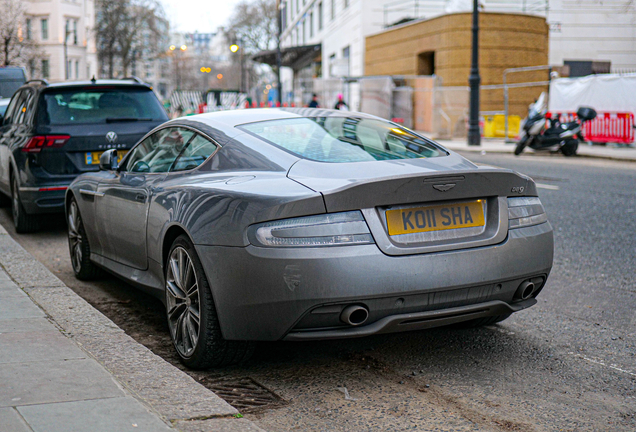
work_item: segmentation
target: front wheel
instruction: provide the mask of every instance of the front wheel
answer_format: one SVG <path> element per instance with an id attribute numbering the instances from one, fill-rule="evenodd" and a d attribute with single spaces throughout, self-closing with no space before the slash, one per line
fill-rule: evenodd
<path id="1" fill-rule="evenodd" d="M 576 155 L 578 147 L 579 144 L 578 139 L 569 139 L 561 148 L 561 152 L 562 152 L 564 156 L 572 156 Z"/>
<path id="2" fill-rule="evenodd" d="M 521 138 L 517 144 L 515 149 L 513 154 L 517 156 L 521 154 L 526 146 L 528 141 L 528 136 Z"/>
<path id="3" fill-rule="evenodd" d="M 166 287 L 165 291 L 168 325 L 173 344 L 182 363 L 191 369 L 205 369 L 213 367 L 219 367 L 242 362 L 248 359 L 253 351 L 253 343 L 242 341 L 228 341 L 223 338 L 211 291 L 200 261 L 192 243 L 187 236 L 182 235 L 175 240 L 169 252 L 165 273 Z"/>
<path id="4" fill-rule="evenodd" d="M 68 209 L 67 221 L 69 250 L 70 254 L 72 267 L 76 278 L 80 280 L 92 280 L 98 278 L 101 274 L 101 270 L 94 264 L 90 260 L 90 247 L 76 200 L 72 197 Z"/>

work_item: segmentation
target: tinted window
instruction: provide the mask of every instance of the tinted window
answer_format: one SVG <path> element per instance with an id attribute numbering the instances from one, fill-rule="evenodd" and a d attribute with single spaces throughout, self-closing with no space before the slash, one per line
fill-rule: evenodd
<path id="1" fill-rule="evenodd" d="M 40 124 L 48 125 L 75 124 L 114 123 L 120 121 L 164 121 L 168 120 L 165 112 L 154 94 L 150 89 L 140 88 L 127 88 L 102 86 L 71 89 L 50 90 L 43 94 L 40 102 L 39 117 Z"/>
<path id="2" fill-rule="evenodd" d="M 382 160 L 437 157 L 446 154 L 431 142 L 417 136 L 405 129 L 384 121 L 351 117 L 324 117 L 320 118 L 300 118 L 276 120 L 247 124 L 240 127 L 258 137 L 283 148 L 301 157 L 321 162 L 356 162 Z"/>
<path id="3" fill-rule="evenodd" d="M 27 89 L 22 91 L 19 98 L 17 102 L 16 109 L 14 113 L 12 122 L 15 124 L 20 124 L 25 123 L 27 119 L 31 112 L 32 101 L 33 97 L 33 92 Z"/>
<path id="4" fill-rule="evenodd" d="M 213 143 L 200 135 L 196 135 L 178 158 L 171 171 L 181 171 L 193 169 L 197 167 L 201 164 L 216 150 L 217 146 Z"/>
<path id="5" fill-rule="evenodd" d="M 13 123 L 13 119 L 16 111 L 16 106 L 18 105 L 18 101 L 20 100 L 22 96 L 22 92 L 19 92 L 14 95 L 11 100 L 7 108 L 5 117 L 2 124 L 7 125 Z"/>
<path id="6" fill-rule="evenodd" d="M 168 172 L 177 157 L 194 134 L 192 131 L 182 128 L 165 128 L 153 134 L 133 148 L 132 152 L 125 162 L 125 167 L 121 170 L 135 172 Z"/>

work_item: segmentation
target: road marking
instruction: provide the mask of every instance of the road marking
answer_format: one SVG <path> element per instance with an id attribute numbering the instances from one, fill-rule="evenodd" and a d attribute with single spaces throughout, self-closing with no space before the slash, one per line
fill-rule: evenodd
<path id="1" fill-rule="evenodd" d="M 560 189 L 559 186 L 545 184 L 539 183 L 535 183 L 536 187 L 539 188 L 551 190 L 558 190 Z"/>
<path id="2" fill-rule="evenodd" d="M 606 364 L 605 362 L 588 357 L 584 355 L 571 353 L 572 354 L 576 357 L 577 357 L 592 363 L 607 367 L 614 370 L 636 377 L 636 373 L 635 373 L 631 371 L 620 368 L 613 364 Z"/>

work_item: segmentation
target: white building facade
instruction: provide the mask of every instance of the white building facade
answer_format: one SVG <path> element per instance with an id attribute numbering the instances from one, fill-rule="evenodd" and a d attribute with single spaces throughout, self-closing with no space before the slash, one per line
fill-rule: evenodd
<path id="1" fill-rule="evenodd" d="M 611 72 L 636 72 L 636 2 L 628 0 L 579 0 L 575 2 L 567 0 L 550 0 L 547 20 L 550 27 L 550 45 L 549 60 L 551 65 L 561 65 L 569 61 L 580 61 L 611 62 Z"/>
<path id="2" fill-rule="evenodd" d="M 295 47 L 315 47 L 320 53 L 312 59 L 305 58 L 305 63 L 297 61 L 292 70 L 284 68 L 282 74 L 284 100 L 291 98 L 291 89 L 294 88 L 294 103 L 307 104 L 307 91 L 299 101 L 298 90 L 300 82 L 315 78 L 346 77 L 364 76 L 365 37 L 406 20 L 435 17 L 441 14 L 471 10 L 473 0 L 281 0 L 282 27 L 281 46 L 283 50 Z M 636 0 L 480 0 L 481 11 L 526 13 L 545 17 L 550 26 L 549 63 L 554 66 L 560 66 L 567 62 L 611 62 L 611 71 L 636 71 Z M 354 109 L 356 101 L 351 101 Z"/>
<path id="3" fill-rule="evenodd" d="M 281 48 L 303 46 L 320 45 L 318 60 L 295 72 L 295 76 L 288 70 L 282 73 L 284 94 L 288 94 L 293 86 L 292 79 L 301 79 L 341 77 L 352 77 L 364 75 L 364 61 L 365 37 L 383 29 L 383 18 L 382 6 L 389 0 L 288 0 L 281 3 L 284 27 L 281 37 Z M 308 100 L 293 100 L 297 104 L 306 104 Z M 347 101 L 355 108 L 357 101 Z"/>
<path id="4" fill-rule="evenodd" d="M 69 79 L 89 79 L 98 72 L 95 37 L 93 32 L 95 20 L 95 7 L 94 0 L 23 0 L 27 3 L 26 26 L 27 37 L 35 39 L 42 49 L 44 56 L 26 67 L 31 78 L 43 78 L 53 81 L 63 81 Z"/>

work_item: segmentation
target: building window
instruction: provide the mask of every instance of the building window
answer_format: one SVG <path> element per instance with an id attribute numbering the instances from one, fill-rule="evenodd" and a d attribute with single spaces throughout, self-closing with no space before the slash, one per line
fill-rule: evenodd
<path id="1" fill-rule="evenodd" d="M 41 36 L 42 40 L 48 40 L 48 19 L 41 19 Z"/>
<path id="2" fill-rule="evenodd" d="M 73 40 L 73 44 L 76 45 L 78 44 L 78 38 L 77 25 L 77 21 L 75 20 L 73 21 L 72 22 L 72 26 Z"/>
<path id="3" fill-rule="evenodd" d="M 296 13 L 299 13 L 300 11 L 299 0 L 296 0 Z"/>
<path id="4" fill-rule="evenodd" d="M 42 77 L 45 79 L 49 78 L 50 74 L 49 60 L 47 59 L 43 59 L 41 62 L 41 67 Z"/>
<path id="5" fill-rule="evenodd" d="M 330 16 L 331 20 L 334 20 L 335 16 L 335 10 L 336 12 L 335 4 L 335 0 L 331 0 L 331 12 Z"/>
<path id="6" fill-rule="evenodd" d="M 70 79 L 71 78 L 72 70 L 72 61 L 70 60 L 67 61 L 66 75 L 66 79 Z"/>
<path id="7" fill-rule="evenodd" d="M 344 8 L 346 9 L 349 5 L 349 0 L 344 0 Z"/>
<path id="8" fill-rule="evenodd" d="M 319 31 L 322 30 L 323 26 L 323 4 L 321 1 L 318 5 L 318 29 Z"/>
<path id="9" fill-rule="evenodd" d="M 34 59 L 30 59 L 28 62 L 29 75 L 32 79 L 34 76 L 36 71 L 35 68 L 35 61 Z"/>
<path id="10" fill-rule="evenodd" d="M 78 79 L 79 79 L 79 60 L 76 60 L 75 63 L 75 78 Z"/>
<path id="11" fill-rule="evenodd" d="M 312 38 L 314 34 L 314 26 L 313 21 L 314 23 L 313 16 L 313 12 L 310 12 L 309 17 L 309 33 L 310 38 Z"/>
<path id="12" fill-rule="evenodd" d="M 27 18 L 26 21 L 26 38 L 27 40 L 31 40 L 32 38 L 32 20 L 29 18 Z"/>

